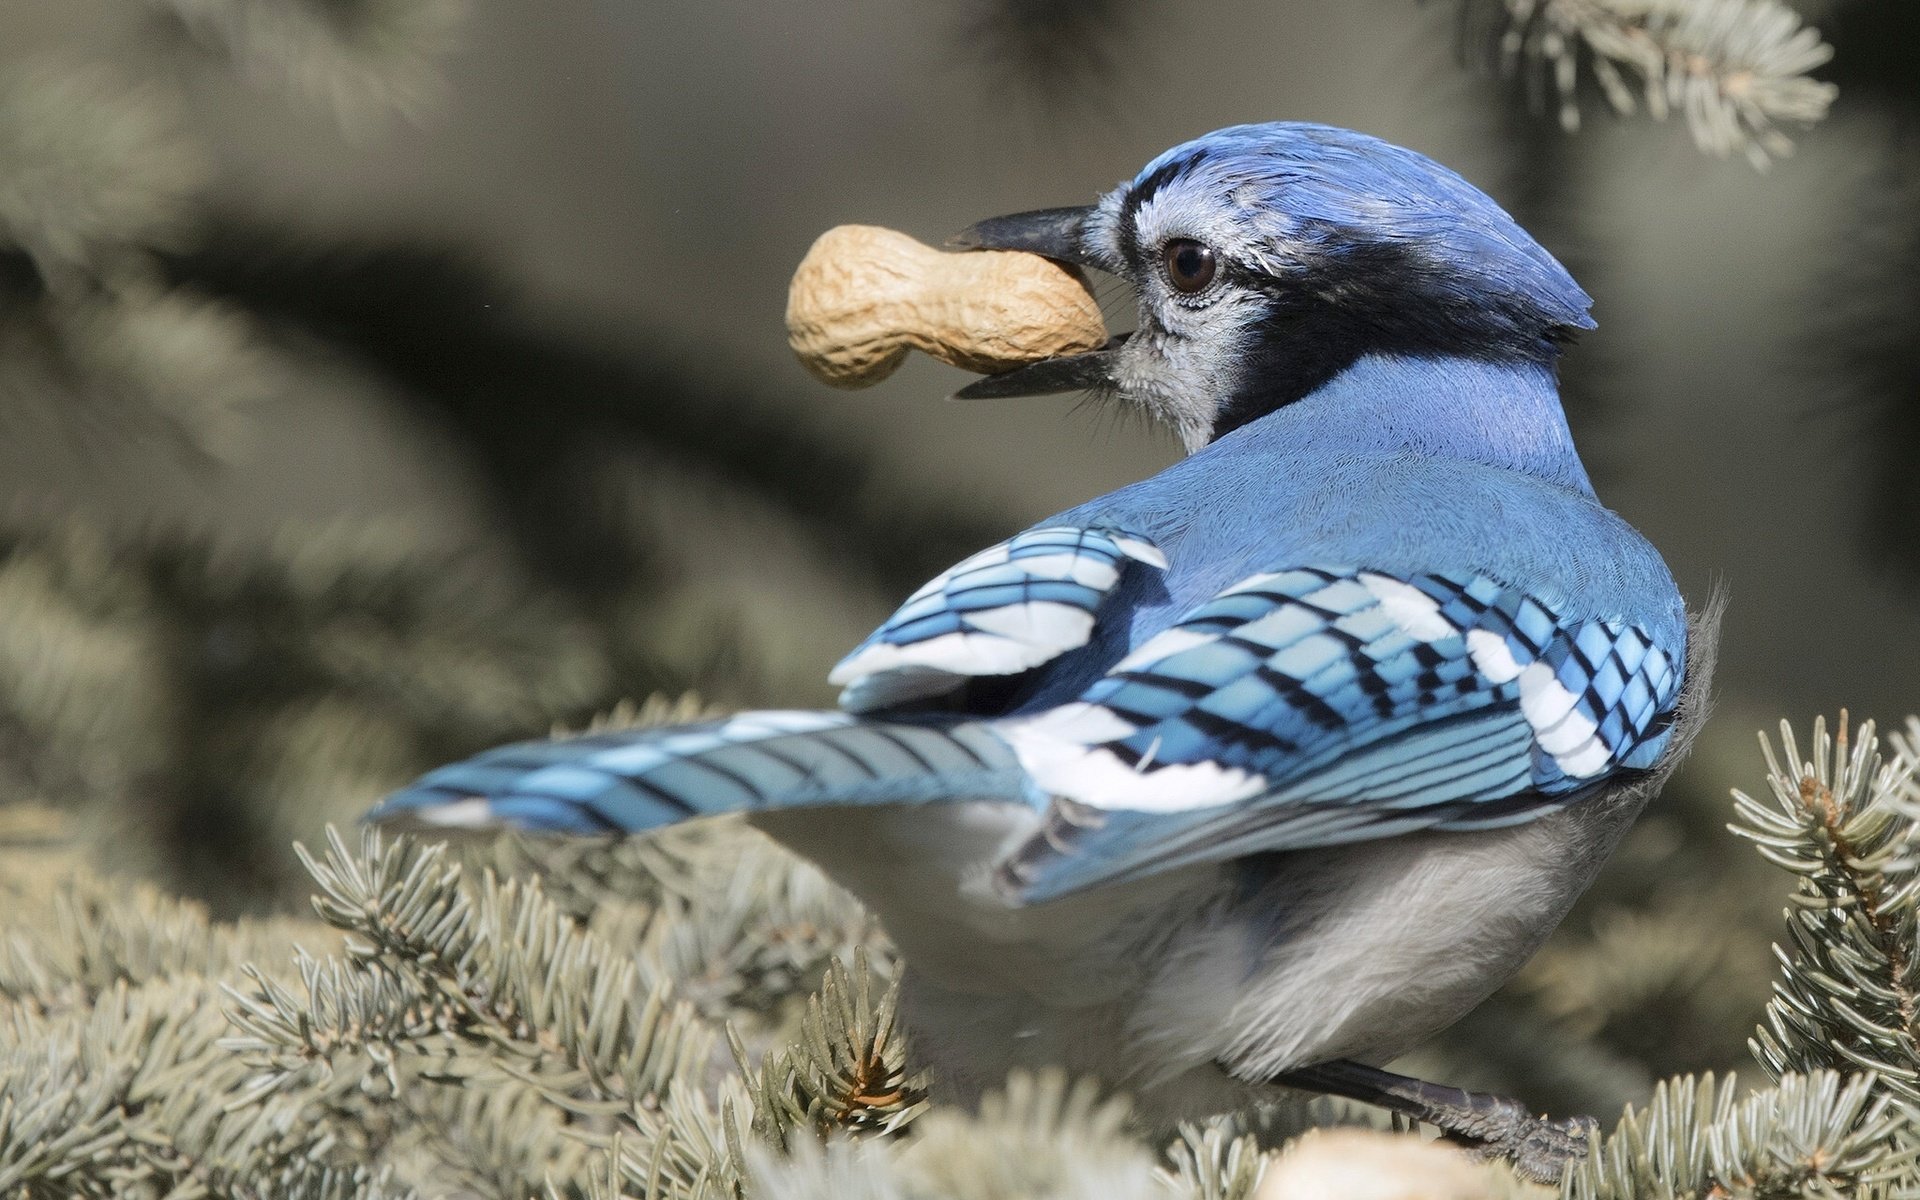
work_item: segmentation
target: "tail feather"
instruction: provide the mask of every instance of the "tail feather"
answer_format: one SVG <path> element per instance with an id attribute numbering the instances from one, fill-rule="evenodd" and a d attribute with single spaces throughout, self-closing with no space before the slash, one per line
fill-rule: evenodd
<path id="1" fill-rule="evenodd" d="M 966 799 L 1032 800 L 1025 774 L 1007 743 L 980 721 L 874 721 L 834 712 L 751 712 L 716 722 L 508 745 L 432 772 L 377 805 L 368 820 L 470 828 L 498 827 L 573 833 L 637 832 L 711 814 L 809 806 L 939 802 Z"/>

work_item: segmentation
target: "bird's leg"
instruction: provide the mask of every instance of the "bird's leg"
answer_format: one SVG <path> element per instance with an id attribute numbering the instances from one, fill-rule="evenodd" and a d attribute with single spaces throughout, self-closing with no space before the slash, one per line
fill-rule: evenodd
<path id="1" fill-rule="evenodd" d="M 1485 1155 L 1508 1158 L 1522 1175 L 1547 1183 L 1557 1183 L 1566 1164 L 1587 1154 L 1590 1134 L 1598 1127 L 1591 1118 L 1577 1117 L 1556 1121 L 1533 1115 L 1523 1104 L 1508 1098 L 1433 1084 L 1348 1060 L 1335 1060 L 1285 1073 L 1276 1081 L 1286 1086 L 1344 1097 L 1375 1105 L 1435 1126 L 1450 1138 L 1468 1144 Z"/>

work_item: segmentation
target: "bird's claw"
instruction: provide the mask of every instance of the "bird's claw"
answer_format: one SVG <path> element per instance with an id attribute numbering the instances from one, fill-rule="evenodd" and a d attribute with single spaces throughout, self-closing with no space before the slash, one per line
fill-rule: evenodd
<path id="1" fill-rule="evenodd" d="M 1555 1120 L 1531 1114 L 1516 1103 L 1512 1109 L 1489 1115 L 1485 1129 L 1455 1131 L 1479 1157 L 1507 1160 L 1522 1177 L 1544 1184 L 1558 1184 L 1567 1166 L 1586 1157 L 1600 1126 L 1592 1117 L 1579 1116 Z"/>

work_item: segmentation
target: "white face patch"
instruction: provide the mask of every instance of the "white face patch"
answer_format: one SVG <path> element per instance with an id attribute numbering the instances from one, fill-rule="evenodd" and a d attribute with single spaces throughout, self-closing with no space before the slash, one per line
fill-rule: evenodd
<path id="1" fill-rule="evenodd" d="M 1167 241 L 1178 238 L 1200 241 L 1226 261 L 1254 262 L 1259 258 L 1258 241 L 1250 237 L 1238 208 L 1176 179 L 1148 199 L 1132 214 L 1133 238 L 1141 256 L 1137 272 L 1127 266 L 1138 289 L 1139 327 L 1117 354 L 1112 373 L 1117 394 L 1176 430 L 1190 454 L 1210 443 L 1221 405 L 1238 390 L 1257 322 L 1267 313 L 1267 298 L 1221 279 L 1193 298 L 1180 296 L 1167 284 L 1160 255 Z M 1123 193 L 1114 193 L 1102 206 L 1094 227 L 1101 238 L 1111 240 L 1110 255 L 1119 260 L 1118 221 L 1124 204 Z"/>

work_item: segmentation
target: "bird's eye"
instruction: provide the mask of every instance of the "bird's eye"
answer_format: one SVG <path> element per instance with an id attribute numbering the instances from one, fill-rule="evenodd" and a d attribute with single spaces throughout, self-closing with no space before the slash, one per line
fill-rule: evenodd
<path id="1" fill-rule="evenodd" d="M 1213 280 L 1217 272 L 1217 258 L 1212 248 L 1196 240 L 1177 238 L 1167 242 L 1162 251 L 1164 267 L 1170 284 L 1178 291 L 1185 294 L 1195 294 L 1206 288 Z"/>

